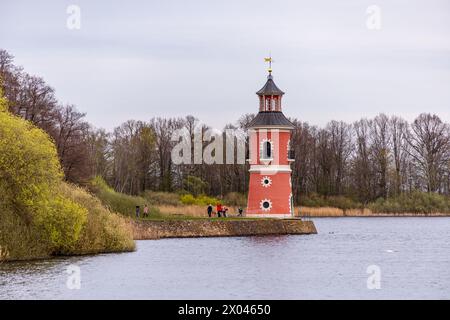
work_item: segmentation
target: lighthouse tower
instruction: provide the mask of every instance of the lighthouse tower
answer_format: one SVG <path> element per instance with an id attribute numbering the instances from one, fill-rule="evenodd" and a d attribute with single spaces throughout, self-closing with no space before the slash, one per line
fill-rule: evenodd
<path id="1" fill-rule="evenodd" d="M 284 94 L 274 83 L 271 67 L 265 85 L 256 93 L 259 98 L 259 113 L 248 126 L 249 136 L 249 147 L 250 177 L 246 217 L 289 218 L 293 216 L 293 207 L 290 163 L 294 161 L 294 156 L 290 148 L 290 141 L 291 133 L 294 128 L 293 124 L 282 114 L 282 98 Z M 265 60 L 271 63 L 271 57 Z"/>

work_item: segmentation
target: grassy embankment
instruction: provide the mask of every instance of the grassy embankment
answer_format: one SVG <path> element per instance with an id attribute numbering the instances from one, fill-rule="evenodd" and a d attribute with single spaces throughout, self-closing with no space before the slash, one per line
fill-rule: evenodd
<path id="1" fill-rule="evenodd" d="M 65 183 L 54 143 L 45 132 L 26 121 L 7 112 L 7 103 L 0 93 L 0 261 L 44 258 L 56 255 L 77 255 L 104 252 L 133 251 L 135 247 L 131 228 L 124 218 L 103 207 L 100 201 L 81 188 Z"/>

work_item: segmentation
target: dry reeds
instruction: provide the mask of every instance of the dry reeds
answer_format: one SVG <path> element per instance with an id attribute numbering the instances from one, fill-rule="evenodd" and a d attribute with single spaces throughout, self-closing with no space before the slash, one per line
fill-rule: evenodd
<path id="1" fill-rule="evenodd" d="M 324 217 L 332 217 L 355 216 L 369 216 L 373 215 L 372 211 L 366 208 L 362 209 L 349 209 L 345 210 L 333 207 L 306 207 L 303 206 L 295 208 L 295 215 L 298 216 Z"/>

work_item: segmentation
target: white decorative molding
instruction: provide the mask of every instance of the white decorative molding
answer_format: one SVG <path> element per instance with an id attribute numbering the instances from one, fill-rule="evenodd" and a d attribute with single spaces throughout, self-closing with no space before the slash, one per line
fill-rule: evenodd
<path id="1" fill-rule="evenodd" d="M 279 126 L 273 125 L 275 126 L 265 125 L 263 126 L 255 126 L 251 128 L 249 128 L 249 132 L 251 130 L 257 131 L 258 130 L 266 130 L 267 132 L 271 132 L 271 130 L 275 129 L 279 132 L 290 132 L 294 130 L 294 128 Z"/>
<path id="2" fill-rule="evenodd" d="M 275 218 L 284 219 L 288 219 L 293 217 L 291 213 L 281 214 L 276 214 L 256 213 L 254 214 L 247 214 L 244 216 L 251 218 Z"/>
<path id="3" fill-rule="evenodd" d="M 271 210 L 272 208 L 272 204 L 271 200 L 266 198 L 266 199 L 261 200 L 260 202 L 260 206 L 261 210 L 266 211 L 266 212 Z M 267 208 L 265 207 L 264 206 L 265 203 L 268 203 L 268 207 Z"/>
<path id="4" fill-rule="evenodd" d="M 260 151 L 259 155 L 260 161 L 262 161 L 266 164 L 267 164 L 271 161 L 273 161 L 274 148 L 274 144 L 271 139 L 262 139 L 260 142 Z M 269 158 L 265 158 L 261 156 L 266 154 L 264 154 L 264 146 L 266 142 L 268 142 L 270 143 L 271 151 L 271 157 Z"/>
<path id="5" fill-rule="evenodd" d="M 290 165 L 251 165 L 249 172 L 266 172 L 270 173 L 283 172 L 292 172 Z"/>
<path id="6" fill-rule="evenodd" d="M 294 162 L 295 160 L 296 159 L 291 159 L 290 156 L 290 149 L 291 151 L 290 144 L 291 140 L 289 139 L 287 142 L 287 158 L 288 162 Z"/>
<path id="7" fill-rule="evenodd" d="M 293 213 L 292 202 L 292 194 L 291 192 L 288 199 L 289 201 L 289 210 L 292 214 Z"/>
<path id="8" fill-rule="evenodd" d="M 261 183 L 263 187 L 267 188 L 271 186 L 272 184 L 272 180 L 271 178 L 267 176 L 263 176 L 261 180 Z"/>

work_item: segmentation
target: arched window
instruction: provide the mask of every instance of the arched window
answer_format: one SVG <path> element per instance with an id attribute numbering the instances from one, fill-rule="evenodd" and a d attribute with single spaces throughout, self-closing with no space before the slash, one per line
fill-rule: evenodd
<path id="1" fill-rule="evenodd" d="M 262 154 L 262 158 L 265 159 L 271 159 L 272 157 L 272 145 L 270 141 L 264 141 L 263 143 Z"/>

